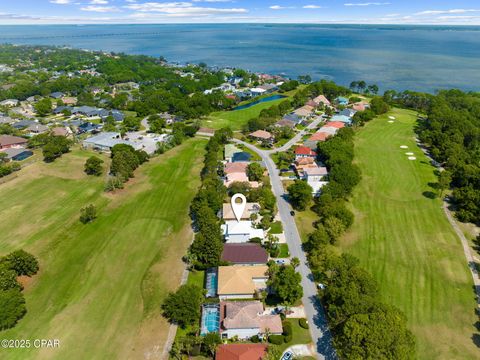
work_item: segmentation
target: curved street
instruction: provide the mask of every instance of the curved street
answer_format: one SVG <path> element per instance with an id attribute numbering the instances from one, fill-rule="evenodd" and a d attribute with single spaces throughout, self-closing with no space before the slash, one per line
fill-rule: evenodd
<path id="1" fill-rule="evenodd" d="M 297 268 L 302 276 L 302 285 L 304 292 L 302 300 L 305 308 L 305 312 L 310 325 L 310 332 L 316 346 L 317 358 L 322 359 L 332 360 L 337 358 L 328 326 L 324 309 L 317 296 L 317 289 L 311 272 L 308 266 L 306 256 L 302 248 L 302 242 L 294 218 L 290 215 L 291 207 L 287 200 L 283 185 L 279 175 L 279 171 L 270 156 L 273 153 L 286 150 L 301 139 L 308 129 L 314 128 L 321 122 L 320 118 L 310 124 L 305 130 L 300 132 L 286 144 L 279 148 L 272 150 L 262 150 L 250 144 L 237 139 L 232 140 L 235 142 L 243 145 L 259 154 L 267 168 L 270 176 L 273 193 L 275 194 L 280 217 L 284 226 L 287 242 L 290 250 L 291 256 L 300 259 L 300 266 Z"/>

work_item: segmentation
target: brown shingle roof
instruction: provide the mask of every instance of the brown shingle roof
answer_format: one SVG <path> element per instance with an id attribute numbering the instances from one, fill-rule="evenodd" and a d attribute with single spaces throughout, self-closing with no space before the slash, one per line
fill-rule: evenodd
<path id="1" fill-rule="evenodd" d="M 264 310 L 263 305 L 260 301 L 233 301 L 229 302 L 220 302 L 221 314 L 221 320 L 223 329 L 231 329 L 258 328 L 262 334 L 267 328 L 272 333 L 282 333 L 283 330 L 280 316 L 278 315 L 263 314 Z"/>
<path id="2" fill-rule="evenodd" d="M 223 344 L 218 346 L 216 352 L 215 360 L 261 360 L 266 356 L 267 352 L 267 344 Z"/>
<path id="3" fill-rule="evenodd" d="M 225 244 L 223 250 L 221 260 L 226 261 L 237 264 L 265 264 L 268 260 L 268 256 L 266 250 L 259 245 L 253 243 L 239 244 L 234 243 L 230 244 Z"/>
<path id="4" fill-rule="evenodd" d="M 15 136 L 7 135 L 0 135 L 0 147 L 6 146 L 19 145 L 25 144 L 28 142 L 27 139 Z"/>

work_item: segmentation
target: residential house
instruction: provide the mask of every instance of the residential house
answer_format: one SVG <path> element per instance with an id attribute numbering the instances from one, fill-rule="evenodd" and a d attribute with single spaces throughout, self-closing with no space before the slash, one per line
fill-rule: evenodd
<path id="1" fill-rule="evenodd" d="M 305 157 L 304 158 L 300 158 L 295 161 L 295 169 L 297 173 L 302 178 L 304 174 L 304 170 L 308 168 L 314 168 L 318 167 L 318 166 L 313 158 Z"/>
<path id="2" fill-rule="evenodd" d="M 271 335 L 280 335 L 283 331 L 282 323 L 280 315 L 273 315 L 268 312 L 265 312 L 263 304 L 259 301 L 222 301 L 220 304 L 220 334 L 222 338 L 230 338 L 237 337 L 240 339 L 248 339 L 253 336 L 257 336 L 261 337 L 267 333 Z"/>
<path id="3" fill-rule="evenodd" d="M 352 109 L 358 112 L 359 111 L 365 111 L 368 107 L 369 109 L 369 104 L 364 102 L 359 102 L 352 105 Z"/>
<path id="4" fill-rule="evenodd" d="M 54 92 L 50 94 L 50 97 L 56 99 L 60 99 L 65 96 L 65 94 L 61 92 Z"/>
<path id="5" fill-rule="evenodd" d="M 268 255 L 266 251 L 263 247 L 258 244 L 252 243 L 247 243 L 241 244 L 234 243 L 230 244 L 224 244 L 223 251 L 221 257 L 221 261 L 230 263 L 238 265 L 265 265 L 268 260 Z"/>
<path id="6" fill-rule="evenodd" d="M 61 136 L 68 137 L 72 135 L 73 134 L 71 129 L 68 127 L 54 127 L 52 130 L 52 134 L 56 136 Z"/>
<path id="7" fill-rule="evenodd" d="M 314 112 L 314 107 L 307 105 L 305 105 L 293 111 L 293 114 L 303 118 L 307 118 L 311 116 Z"/>
<path id="8" fill-rule="evenodd" d="M 218 284 L 217 293 L 220 300 L 235 299 L 253 299 L 256 293 L 267 289 L 268 271 L 268 266 L 266 265 L 245 266 L 239 265 L 235 265 L 231 266 L 218 266 Z"/>
<path id="9" fill-rule="evenodd" d="M 337 113 L 339 114 L 337 115 L 342 115 L 346 116 L 350 118 L 354 116 L 357 111 L 353 109 L 349 108 L 346 108 Z"/>
<path id="10" fill-rule="evenodd" d="M 22 147 L 18 147 L 20 148 L 7 148 L 0 150 L 2 152 L 7 154 L 7 155 L 6 159 L 10 161 L 20 161 L 25 159 L 33 155 L 33 152 L 29 150 Z"/>
<path id="11" fill-rule="evenodd" d="M 8 116 L 1 114 L 0 115 L 0 124 L 11 124 L 15 122 L 16 121 L 12 118 Z"/>
<path id="12" fill-rule="evenodd" d="M 330 121 L 341 122 L 345 123 L 347 125 L 351 125 L 352 123 L 352 118 L 344 115 L 334 115 L 330 120 Z"/>
<path id="13" fill-rule="evenodd" d="M 286 120 L 291 121 L 295 123 L 295 125 L 301 124 L 302 123 L 304 119 L 300 116 L 294 113 L 290 113 L 285 115 L 282 117 L 282 120 Z"/>
<path id="14" fill-rule="evenodd" d="M 34 123 L 30 125 L 25 129 L 31 136 L 44 133 L 49 131 L 49 128 L 46 126 L 42 124 L 34 122 Z"/>
<path id="15" fill-rule="evenodd" d="M 295 150 L 295 159 L 297 160 L 301 158 L 310 158 L 314 159 L 317 157 L 317 153 L 311 149 L 305 146 L 297 146 Z"/>
<path id="16" fill-rule="evenodd" d="M 102 127 L 101 125 L 92 123 L 90 122 L 84 122 L 77 126 L 77 134 L 88 133 L 94 133 L 99 131 Z"/>
<path id="17" fill-rule="evenodd" d="M 27 144 L 28 140 L 24 138 L 15 136 L 7 135 L 0 135 L 0 149 L 19 148 L 24 146 Z"/>
<path id="18" fill-rule="evenodd" d="M 328 127 L 332 127 L 340 129 L 344 127 L 345 127 L 345 123 L 344 122 L 334 121 L 330 121 L 326 123 L 327 128 Z"/>
<path id="19" fill-rule="evenodd" d="M 215 360 L 262 360 L 266 358 L 268 346 L 265 344 L 259 344 L 241 343 L 235 344 L 222 344 L 217 347 L 215 355 Z"/>
<path id="20" fill-rule="evenodd" d="M 259 203 L 246 203 L 245 207 L 241 216 L 241 220 L 250 220 L 251 215 L 254 214 L 258 214 L 260 210 L 260 206 Z M 224 221 L 232 220 L 236 220 L 236 217 L 232 208 L 231 203 L 224 203 L 221 212 L 221 216 Z"/>
<path id="21" fill-rule="evenodd" d="M 319 132 L 327 133 L 333 136 L 337 133 L 339 129 L 336 127 L 330 126 L 324 125 L 326 126 L 322 126 L 319 130 Z"/>
<path id="22" fill-rule="evenodd" d="M 270 132 L 263 130 L 258 130 L 254 132 L 249 134 L 249 138 L 250 137 L 258 141 L 264 141 L 273 142 L 274 138 L 274 137 Z"/>
<path id="23" fill-rule="evenodd" d="M 278 87 L 274 84 L 269 83 L 265 83 L 265 84 L 258 86 L 258 88 L 265 90 L 266 93 L 271 93 L 278 89 Z"/>
<path id="24" fill-rule="evenodd" d="M 293 129 L 296 125 L 297 124 L 293 121 L 288 119 L 282 118 L 282 119 L 276 122 L 275 125 L 277 127 L 287 127 Z"/>
<path id="25" fill-rule="evenodd" d="M 120 133 L 114 132 L 104 132 L 106 133 L 101 133 L 95 136 L 90 137 L 83 141 L 83 147 L 87 149 L 92 149 L 103 152 L 110 152 L 112 147 L 118 144 L 124 144 L 131 145 L 134 149 L 138 150 L 140 147 L 136 144 L 132 142 L 122 139 Z"/>
<path id="26" fill-rule="evenodd" d="M 349 99 L 344 97 L 340 97 L 342 96 L 335 98 L 335 103 L 338 105 L 343 106 L 347 106 L 349 102 Z"/>
<path id="27" fill-rule="evenodd" d="M 64 97 L 61 99 L 64 104 L 67 105 L 76 105 L 77 103 L 77 98 L 75 97 Z"/>
<path id="28" fill-rule="evenodd" d="M 329 100 L 323 95 L 318 95 L 320 96 L 315 97 L 312 101 L 316 103 L 318 107 L 319 106 L 322 105 L 327 106 L 331 106 L 331 104 Z"/>
<path id="29" fill-rule="evenodd" d="M 24 129 L 32 125 L 33 121 L 29 120 L 21 120 L 12 124 L 12 128 L 13 127 L 20 130 L 23 129 Z"/>
<path id="30" fill-rule="evenodd" d="M 245 243 L 254 238 L 259 238 L 263 240 L 264 236 L 264 231 L 261 229 L 256 229 L 251 221 L 244 221 L 230 220 L 221 225 L 222 235 L 223 233 L 224 238 L 227 243 Z"/>
<path id="31" fill-rule="evenodd" d="M 250 90 L 251 96 L 258 96 L 262 95 L 266 93 L 266 90 L 262 89 L 264 88 L 257 87 L 255 88 L 251 88 Z"/>
<path id="32" fill-rule="evenodd" d="M 307 168 L 303 170 L 303 177 L 312 188 L 314 190 L 311 192 L 315 195 L 319 195 L 322 187 L 328 183 L 325 178 L 328 174 L 327 168 L 323 167 L 317 167 L 315 168 Z"/>
<path id="33" fill-rule="evenodd" d="M 19 104 L 19 100 L 15 99 L 7 99 L 0 102 L 0 106 L 11 107 L 17 106 Z"/>

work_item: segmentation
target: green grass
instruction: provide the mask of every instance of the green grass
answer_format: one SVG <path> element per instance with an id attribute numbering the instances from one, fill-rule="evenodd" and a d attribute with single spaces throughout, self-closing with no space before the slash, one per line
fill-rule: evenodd
<path id="1" fill-rule="evenodd" d="M 294 218 L 303 243 L 308 239 L 308 235 L 315 230 L 313 223 L 318 220 L 318 215 L 310 209 L 303 211 L 297 211 Z"/>
<path id="2" fill-rule="evenodd" d="M 288 318 L 287 321 L 291 322 L 293 332 L 292 337 L 292 341 L 286 344 L 285 343 L 281 345 L 278 346 L 279 350 L 283 353 L 287 348 L 293 345 L 302 344 L 308 344 L 312 342 L 309 330 L 303 328 L 299 326 L 298 319 L 296 318 Z"/>
<path id="3" fill-rule="evenodd" d="M 280 251 L 278 257 L 279 258 L 288 258 L 290 255 L 288 245 L 285 243 L 281 243 L 283 244 L 279 244 Z"/>
<path id="4" fill-rule="evenodd" d="M 282 222 L 280 221 L 276 221 L 271 224 L 269 232 L 271 234 L 281 234 L 283 231 Z"/>
<path id="5" fill-rule="evenodd" d="M 90 152 L 74 151 L 51 164 L 37 163 L 21 170 L 18 178 L 0 186 L 0 197 L 5 205 L 0 211 L 0 254 L 23 247 L 37 256 L 40 263 L 40 271 L 27 286 L 25 292 L 28 312 L 15 328 L 2 333 L 2 338 L 19 339 L 59 339 L 61 346 L 56 350 L 20 349 L 2 351 L 2 359 L 95 359 L 143 358 L 144 354 L 162 347 L 168 331 L 168 324 L 160 313 L 160 306 L 166 294 L 178 286 L 183 270 L 181 258 L 192 238 L 188 214 L 189 204 L 200 183 L 199 177 L 205 140 L 192 139 L 143 165 L 124 189 L 114 194 L 103 194 L 104 177 L 87 177 L 83 172 L 83 165 Z M 97 204 L 98 218 L 91 224 L 83 225 L 78 221 L 79 209 L 89 203 Z"/>
<path id="6" fill-rule="evenodd" d="M 362 265 L 377 279 L 383 300 L 400 308 L 407 317 L 409 326 L 417 338 L 417 354 L 419 359 L 478 359 L 479 350 L 472 340 L 473 334 L 478 332 L 473 325 L 476 321 L 473 285 L 460 242 L 443 213 L 440 200 L 428 198 L 434 190 L 428 184 L 436 181 L 433 168 L 416 144 L 414 130 L 416 119 L 415 112 L 395 109 L 390 114 L 398 119 L 393 123 L 388 123 L 386 114 L 372 121 L 357 132 L 356 139 L 356 161 L 362 170 L 362 180 L 355 190 L 351 203 L 355 214 L 355 222 L 351 230 L 340 243 L 343 249 L 359 258 Z M 415 152 L 416 161 L 409 161 L 405 152 Z M 408 150 L 400 149 L 400 145 L 408 145 Z"/>
<path id="7" fill-rule="evenodd" d="M 189 272 L 187 280 L 187 284 L 190 285 L 195 285 L 203 289 L 204 288 L 205 280 L 205 271 L 199 271 L 193 270 Z"/>

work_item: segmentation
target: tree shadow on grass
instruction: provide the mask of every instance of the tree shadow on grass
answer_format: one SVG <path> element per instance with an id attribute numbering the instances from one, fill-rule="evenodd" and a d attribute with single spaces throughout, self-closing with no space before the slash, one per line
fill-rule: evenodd
<path id="1" fill-rule="evenodd" d="M 431 191 L 425 191 L 421 194 L 424 196 L 429 199 L 434 199 L 438 196 L 437 195 L 435 192 Z"/>

